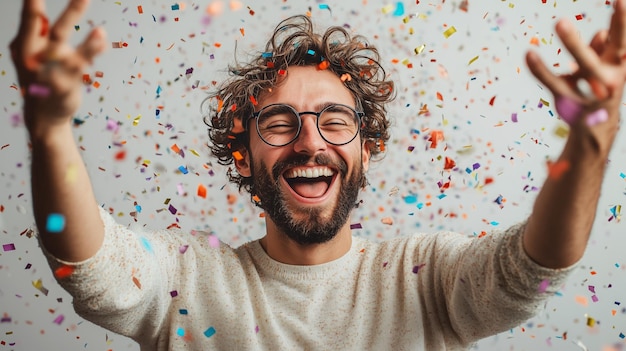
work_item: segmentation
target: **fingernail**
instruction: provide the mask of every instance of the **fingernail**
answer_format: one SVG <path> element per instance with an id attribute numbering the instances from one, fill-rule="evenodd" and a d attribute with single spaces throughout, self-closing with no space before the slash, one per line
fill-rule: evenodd
<path id="1" fill-rule="evenodd" d="M 603 108 L 593 112 L 589 114 L 586 118 L 586 124 L 590 127 L 591 127 L 604 122 L 608 120 L 608 112 L 607 110 Z"/>
<path id="2" fill-rule="evenodd" d="M 574 123 L 579 116 L 582 110 L 581 104 L 571 98 L 564 96 L 560 96 L 556 98 L 555 107 L 560 116 L 564 121 L 570 125 Z"/>

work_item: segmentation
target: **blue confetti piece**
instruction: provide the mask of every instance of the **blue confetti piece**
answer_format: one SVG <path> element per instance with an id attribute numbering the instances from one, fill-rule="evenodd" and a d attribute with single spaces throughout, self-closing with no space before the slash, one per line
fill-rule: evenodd
<path id="1" fill-rule="evenodd" d="M 141 213 L 142 209 L 143 208 L 139 205 L 136 205 L 135 208 L 138 213 Z"/>
<path id="2" fill-rule="evenodd" d="M 65 226 L 65 219 L 63 215 L 57 213 L 53 213 L 48 216 L 46 224 L 46 228 L 47 232 L 52 233 L 58 233 L 62 232 Z"/>
<path id="3" fill-rule="evenodd" d="M 308 55 L 315 55 L 315 51 L 311 49 L 310 48 L 307 52 Z"/>
<path id="4" fill-rule="evenodd" d="M 442 199 L 446 197 L 447 195 L 444 193 L 440 194 L 437 196 L 439 199 Z"/>
<path id="5" fill-rule="evenodd" d="M 185 335 L 185 330 L 183 328 L 179 327 L 177 330 L 177 335 L 181 336 L 181 337 Z"/>
<path id="6" fill-rule="evenodd" d="M 159 85 L 158 85 L 156 90 L 156 94 L 159 95 L 161 94 L 162 90 L 161 86 Z"/>
<path id="7" fill-rule="evenodd" d="M 396 8 L 393 14 L 395 16 L 400 16 L 404 15 L 405 12 L 403 3 L 401 2 L 397 2 L 396 4 Z"/>
<path id="8" fill-rule="evenodd" d="M 144 247 L 148 252 L 153 253 L 153 250 L 150 242 L 147 238 L 143 237 L 140 237 L 141 242 Z"/>
<path id="9" fill-rule="evenodd" d="M 330 9 L 328 5 L 326 4 L 319 4 L 319 9 Z"/>
<path id="10" fill-rule="evenodd" d="M 178 169 L 179 169 L 181 173 L 186 174 L 188 174 L 189 173 L 186 167 L 182 166 L 179 166 Z"/>
<path id="11" fill-rule="evenodd" d="M 262 52 L 262 57 L 264 58 L 268 58 L 273 57 L 273 53 L 271 52 L 264 52 L 263 54 Z"/>
<path id="12" fill-rule="evenodd" d="M 178 11 L 180 9 L 179 4 L 175 4 L 171 6 L 171 9 L 174 11 Z"/>
<path id="13" fill-rule="evenodd" d="M 404 199 L 405 203 L 409 204 L 416 203 L 417 201 L 417 195 L 408 195 L 404 197 Z"/>
<path id="14" fill-rule="evenodd" d="M 621 339 L 625 339 L 626 335 L 624 333 L 620 332 L 619 336 Z"/>
<path id="15" fill-rule="evenodd" d="M 209 338 L 215 334 L 216 332 L 215 328 L 213 327 L 209 327 L 204 333 L 204 335 L 208 338 Z"/>
<path id="16" fill-rule="evenodd" d="M 188 310 L 186 309 L 179 309 L 179 313 L 182 315 L 186 315 L 188 314 Z"/>

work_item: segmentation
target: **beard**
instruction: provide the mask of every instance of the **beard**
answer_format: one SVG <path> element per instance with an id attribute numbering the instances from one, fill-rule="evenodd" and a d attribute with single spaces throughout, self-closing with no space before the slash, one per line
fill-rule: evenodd
<path id="1" fill-rule="evenodd" d="M 314 160 L 317 165 L 328 165 L 338 170 L 341 183 L 341 188 L 334 209 L 328 212 L 330 216 L 325 216 L 321 213 L 326 209 L 320 207 L 300 208 L 292 209 L 288 204 L 285 193 L 280 189 L 280 179 L 284 170 L 288 168 L 307 164 L 311 158 L 304 156 L 300 156 L 284 161 L 278 161 L 272 168 L 271 174 L 263 163 L 253 167 L 253 178 L 252 193 L 259 196 L 261 203 L 257 203 L 274 222 L 282 233 L 295 242 L 301 245 L 307 245 L 324 243 L 332 240 L 347 221 L 352 210 L 356 204 L 360 188 L 365 186 L 366 182 L 362 164 L 357 161 L 358 166 L 347 179 L 347 166 L 344 161 L 334 162 L 328 155 L 318 154 Z M 304 212 L 304 218 L 298 220 L 294 215 L 295 211 Z"/>

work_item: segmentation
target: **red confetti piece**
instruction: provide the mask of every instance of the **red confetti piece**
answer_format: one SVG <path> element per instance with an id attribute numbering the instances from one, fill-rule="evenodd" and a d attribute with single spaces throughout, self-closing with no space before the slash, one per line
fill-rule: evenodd
<path id="1" fill-rule="evenodd" d="M 72 274 L 74 270 L 73 266 L 66 265 L 62 265 L 54 271 L 55 278 L 62 279 L 69 277 Z"/>
<path id="2" fill-rule="evenodd" d="M 494 96 L 490 99 L 489 104 L 489 105 L 493 106 L 496 98 L 496 96 Z"/>
<path id="3" fill-rule="evenodd" d="M 249 98 L 251 102 L 255 107 L 258 103 L 255 97 L 254 96 L 250 96 Z"/>
<path id="4" fill-rule="evenodd" d="M 40 31 L 40 36 L 42 36 L 43 37 L 48 35 L 50 26 L 49 25 L 49 19 L 44 15 L 39 15 L 42 25 L 42 27 Z"/>
<path id="5" fill-rule="evenodd" d="M 570 164 L 569 161 L 565 160 L 560 160 L 562 161 L 553 162 L 548 162 L 547 167 L 548 165 L 548 174 L 549 178 L 556 180 L 560 179 L 566 171 L 570 168 Z"/>
<path id="6" fill-rule="evenodd" d="M 446 156 L 445 158 L 445 162 L 444 169 L 447 170 L 453 169 L 456 165 L 455 161 L 450 158 Z"/>

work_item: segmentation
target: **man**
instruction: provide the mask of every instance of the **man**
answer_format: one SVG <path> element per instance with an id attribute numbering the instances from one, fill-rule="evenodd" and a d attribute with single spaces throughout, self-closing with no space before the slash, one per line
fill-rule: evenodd
<path id="1" fill-rule="evenodd" d="M 72 146 L 70 119 L 80 104 L 81 74 L 106 44 L 103 30 L 96 27 L 82 44 L 73 49 L 66 40 L 88 4 L 86 0 L 73 0 L 53 25 L 47 21 L 42 0 L 25 0 L 20 29 L 10 48 L 24 95 L 24 114 L 32 145 L 32 178 L 33 206 L 42 244 L 52 268 L 72 273 L 58 280 L 74 297 L 75 310 L 87 319 L 136 340 L 143 350 L 219 349 L 236 350 L 338 350 L 385 349 L 463 350 L 479 339 L 510 328 L 532 316 L 538 306 L 557 289 L 584 253 L 601 187 L 606 160 L 616 134 L 626 71 L 626 0 L 617 1 L 609 30 L 598 33 L 588 47 L 580 41 L 571 23 L 560 20 L 555 30 L 580 67 L 572 75 L 554 76 L 533 52 L 526 57 L 532 73 L 553 93 L 559 113 L 572 127 L 560 160 L 567 172 L 546 180 L 528 220 L 497 234 L 471 239 L 452 233 L 410 236 L 378 244 L 350 235 L 349 217 L 365 178 L 371 157 L 381 152 L 388 137 L 385 105 L 393 96 L 393 86 L 379 65 L 377 50 L 358 37 L 353 38 L 340 28 L 331 28 L 321 35 L 315 34 L 307 17 L 292 17 L 278 25 L 264 52 L 249 64 L 233 68 L 233 78 L 222 85 L 207 102 L 212 151 L 222 163 L 236 166 L 228 177 L 248 192 L 266 214 L 266 236 L 235 249 L 223 244 L 213 245 L 203 236 L 163 230 L 139 235 L 119 225 L 98 206 L 77 148 Z M 51 215 L 64 219 L 64 227 L 52 229 L 45 225 Z M 578 89 L 579 79 L 589 83 L 591 94 Z M 66 176 L 70 167 L 74 177 L 69 183 Z"/>

